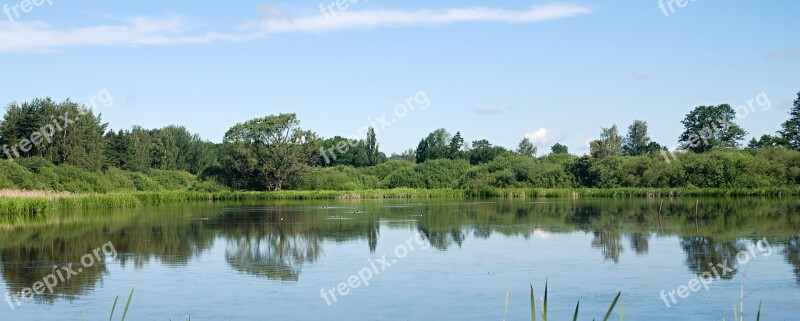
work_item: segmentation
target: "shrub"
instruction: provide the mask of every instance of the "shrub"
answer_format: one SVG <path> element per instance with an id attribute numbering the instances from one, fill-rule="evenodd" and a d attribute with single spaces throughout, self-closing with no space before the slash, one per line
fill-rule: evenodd
<path id="1" fill-rule="evenodd" d="M 385 178 L 381 183 L 383 187 L 392 189 L 397 188 L 405 187 L 412 188 L 425 188 L 425 178 L 420 175 L 418 171 L 413 168 L 403 168 L 392 173 Z"/>
<path id="2" fill-rule="evenodd" d="M 376 177 L 363 174 L 354 168 L 347 166 L 336 166 L 336 167 L 317 169 L 314 172 L 306 173 L 305 185 L 304 189 L 311 190 L 332 190 L 339 191 L 352 190 L 373 189 L 378 187 L 379 181 Z"/>
<path id="3" fill-rule="evenodd" d="M 361 172 L 367 175 L 375 176 L 380 180 L 384 180 L 388 176 L 398 170 L 408 168 L 413 168 L 415 164 L 407 161 L 401 160 L 393 160 L 371 167 L 362 168 Z"/>
<path id="4" fill-rule="evenodd" d="M 47 189 L 47 186 L 40 181 L 37 176 L 32 173 L 18 163 L 14 161 L 0 160 L 0 173 L 3 173 L 7 179 L 13 182 L 14 187 L 19 189 L 34 190 L 42 190 Z"/>
<path id="5" fill-rule="evenodd" d="M 151 169 L 145 174 L 150 178 L 156 182 L 162 189 L 169 190 L 184 190 L 189 188 L 196 179 L 193 175 L 187 172 L 174 170 L 165 170 Z"/>

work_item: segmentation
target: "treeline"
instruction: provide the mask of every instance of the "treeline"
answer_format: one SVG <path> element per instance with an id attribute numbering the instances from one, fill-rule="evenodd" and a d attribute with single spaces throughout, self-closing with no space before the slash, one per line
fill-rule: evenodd
<path id="1" fill-rule="evenodd" d="M 92 171 L 104 171 L 110 168 L 115 168 L 127 171 L 144 172 L 150 169 L 173 170 L 180 170 L 198 174 L 205 168 L 214 164 L 217 159 L 215 144 L 201 139 L 199 135 L 190 133 L 185 127 L 171 126 L 151 130 L 135 127 L 130 130 L 113 130 L 88 108 L 69 100 L 59 103 L 47 98 L 19 104 L 13 103 L 8 106 L 0 125 L 0 157 L 11 160 L 40 157 L 55 165 L 70 165 Z"/>
<path id="2" fill-rule="evenodd" d="M 453 134 L 444 129 L 438 129 L 421 139 L 417 146 L 402 153 L 388 156 L 381 152 L 374 128 L 370 128 L 363 139 L 349 139 L 338 136 L 326 139 L 309 130 L 303 129 L 295 114 L 271 115 L 237 124 L 228 129 L 220 145 L 205 141 L 183 127 L 173 126 L 149 130 L 138 127 L 114 131 L 89 109 L 69 101 L 56 103 L 47 98 L 9 106 L 0 125 L 0 143 L 5 157 L 15 161 L 35 175 L 43 175 L 30 163 L 43 168 L 42 161 L 58 168 L 73 168 L 104 175 L 117 172 L 150 173 L 154 170 L 177 170 L 195 174 L 210 188 L 221 184 L 233 190 L 348 190 L 382 188 L 441 188 L 464 189 L 497 188 L 575 188 L 579 187 L 612 188 L 620 187 L 757 188 L 797 186 L 800 182 L 800 92 L 788 119 L 775 135 L 765 135 L 742 146 L 746 131 L 736 123 L 736 111 L 728 105 L 700 106 L 691 111 L 681 122 L 684 128 L 676 148 L 670 149 L 650 139 L 646 122 L 637 120 L 629 126 L 626 136 L 621 135 L 616 125 L 603 129 L 599 138 L 590 142 L 590 154 L 585 156 L 571 155 L 565 145 L 555 144 L 546 156 L 539 156 L 536 146 L 525 137 L 514 151 L 494 145 L 487 140 L 465 142 L 460 132 Z M 62 184 L 45 184 L 49 189 L 63 190 Z M 34 188 L 17 184 L 21 188 Z"/>

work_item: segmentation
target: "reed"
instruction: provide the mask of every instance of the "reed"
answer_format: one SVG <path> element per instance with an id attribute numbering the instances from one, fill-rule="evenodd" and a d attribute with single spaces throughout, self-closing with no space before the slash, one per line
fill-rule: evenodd
<path id="1" fill-rule="evenodd" d="M 343 200 L 396 199 L 489 199 L 493 198 L 512 199 L 547 198 L 666 198 L 695 197 L 771 197 L 779 198 L 800 196 L 800 188 L 728 189 L 617 188 L 605 189 L 577 188 L 573 189 L 559 188 L 548 189 L 540 188 L 488 188 L 464 190 L 456 189 L 421 189 L 399 188 L 346 191 L 267 191 L 263 192 L 235 191 L 208 192 L 192 191 L 125 192 L 102 194 L 80 194 L 28 191 L 0 191 L 0 216 L 37 216 L 56 210 L 130 208 L 171 204 L 206 202 L 222 202 L 293 200 Z"/>
<path id="2" fill-rule="evenodd" d="M 546 283 L 544 295 L 541 304 L 541 317 L 542 321 L 548 321 L 548 284 Z M 533 284 L 530 288 L 531 316 L 531 321 L 537 321 L 538 314 L 537 311 L 537 306 Z M 602 320 L 607 321 L 610 319 L 619 302 L 622 293 L 620 291 L 612 302 L 605 316 Z M 580 308 L 580 301 L 578 301 L 573 317 L 573 321 L 577 321 Z M 624 320 L 625 303 L 623 300 L 620 310 L 620 321 Z"/>

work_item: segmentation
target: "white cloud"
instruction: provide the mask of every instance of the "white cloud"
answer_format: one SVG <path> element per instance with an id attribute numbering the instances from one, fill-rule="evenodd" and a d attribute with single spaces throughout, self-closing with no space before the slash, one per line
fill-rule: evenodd
<path id="1" fill-rule="evenodd" d="M 527 133 L 524 137 L 529 139 L 532 143 L 538 147 L 549 147 L 556 143 L 560 142 L 566 135 L 554 135 L 549 129 L 545 128 L 541 128 L 536 131 L 531 133 Z"/>
<path id="2" fill-rule="evenodd" d="M 245 36 L 228 35 L 212 32 L 195 35 L 187 35 L 186 30 L 189 25 L 185 19 L 177 16 L 160 19 L 156 19 L 145 17 L 139 17 L 125 20 L 123 24 L 113 25 L 106 25 L 60 30 L 45 22 L 0 21 L 0 52 L 27 52 L 46 51 L 70 47 L 91 46 L 140 46 L 186 44 L 196 44 L 220 41 L 238 41 L 251 39 L 251 36 Z"/>
<path id="3" fill-rule="evenodd" d="M 409 27 L 425 25 L 439 25 L 474 22 L 497 22 L 517 24 L 531 23 L 555 19 L 565 18 L 591 13 L 591 9 L 579 6 L 563 4 L 535 6 L 528 10 L 510 10 L 479 7 L 475 8 L 458 8 L 442 10 L 423 9 L 414 11 L 402 10 L 373 10 L 340 12 L 328 19 L 321 13 L 303 16 L 292 19 L 277 7 L 260 7 L 261 20 L 243 24 L 241 33 L 200 32 L 190 33 L 191 26 L 184 17 L 176 16 L 162 18 L 138 17 L 124 20 L 115 24 L 100 25 L 67 29 L 60 29 L 48 23 L 37 21 L 29 22 L 0 20 L 0 52 L 26 52 L 49 51 L 73 47 L 100 46 L 146 46 L 248 41 L 279 33 L 316 33 L 357 29 L 369 29 L 381 27 Z"/>
<path id="4" fill-rule="evenodd" d="M 556 4 L 550 5 L 533 7 L 529 10 L 517 11 L 482 7 L 470 8 L 461 8 L 442 10 L 433 10 L 425 9 L 413 11 L 401 10 L 374 10 L 337 12 L 335 16 L 324 17 L 323 13 L 291 19 L 276 20 L 272 19 L 247 24 L 246 27 L 252 28 L 256 27 L 268 33 L 304 32 L 313 33 L 354 29 L 370 29 L 380 27 L 402 27 L 426 25 L 438 25 L 468 22 L 497 22 L 523 24 L 570 17 L 591 13 L 591 9 L 575 5 Z"/>

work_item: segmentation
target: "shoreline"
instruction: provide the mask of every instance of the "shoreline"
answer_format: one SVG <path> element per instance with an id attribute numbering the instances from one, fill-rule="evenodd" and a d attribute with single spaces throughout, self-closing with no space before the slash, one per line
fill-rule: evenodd
<path id="1" fill-rule="evenodd" d="M 466 190 L 440 189 L 386 189 L 343 191 L 290 191 L 236 192 L 229 191 L 217 192 L 174 191 L 152 192 L 128 192 L 97 194 L 75 194 L 47 191 L 5 191 L 0 194 L 0 217 L 31 216 L 44 215 L 59 210 L 105 209 L 128 208 L 197 202 L 295 200 L 354 200 L 387 199 L 508 199 L 551 198 L 670 198 L 693 197 L 721 197 L 725 198 L 756 197 L 778 198 L 800 196 L 800 187 L 781 188 L 737 189 L 702 188 L 698 189 L 684 188 L 613 188 L 609 189 L 593 188 L 539 188 L 517 188 Z"/>

